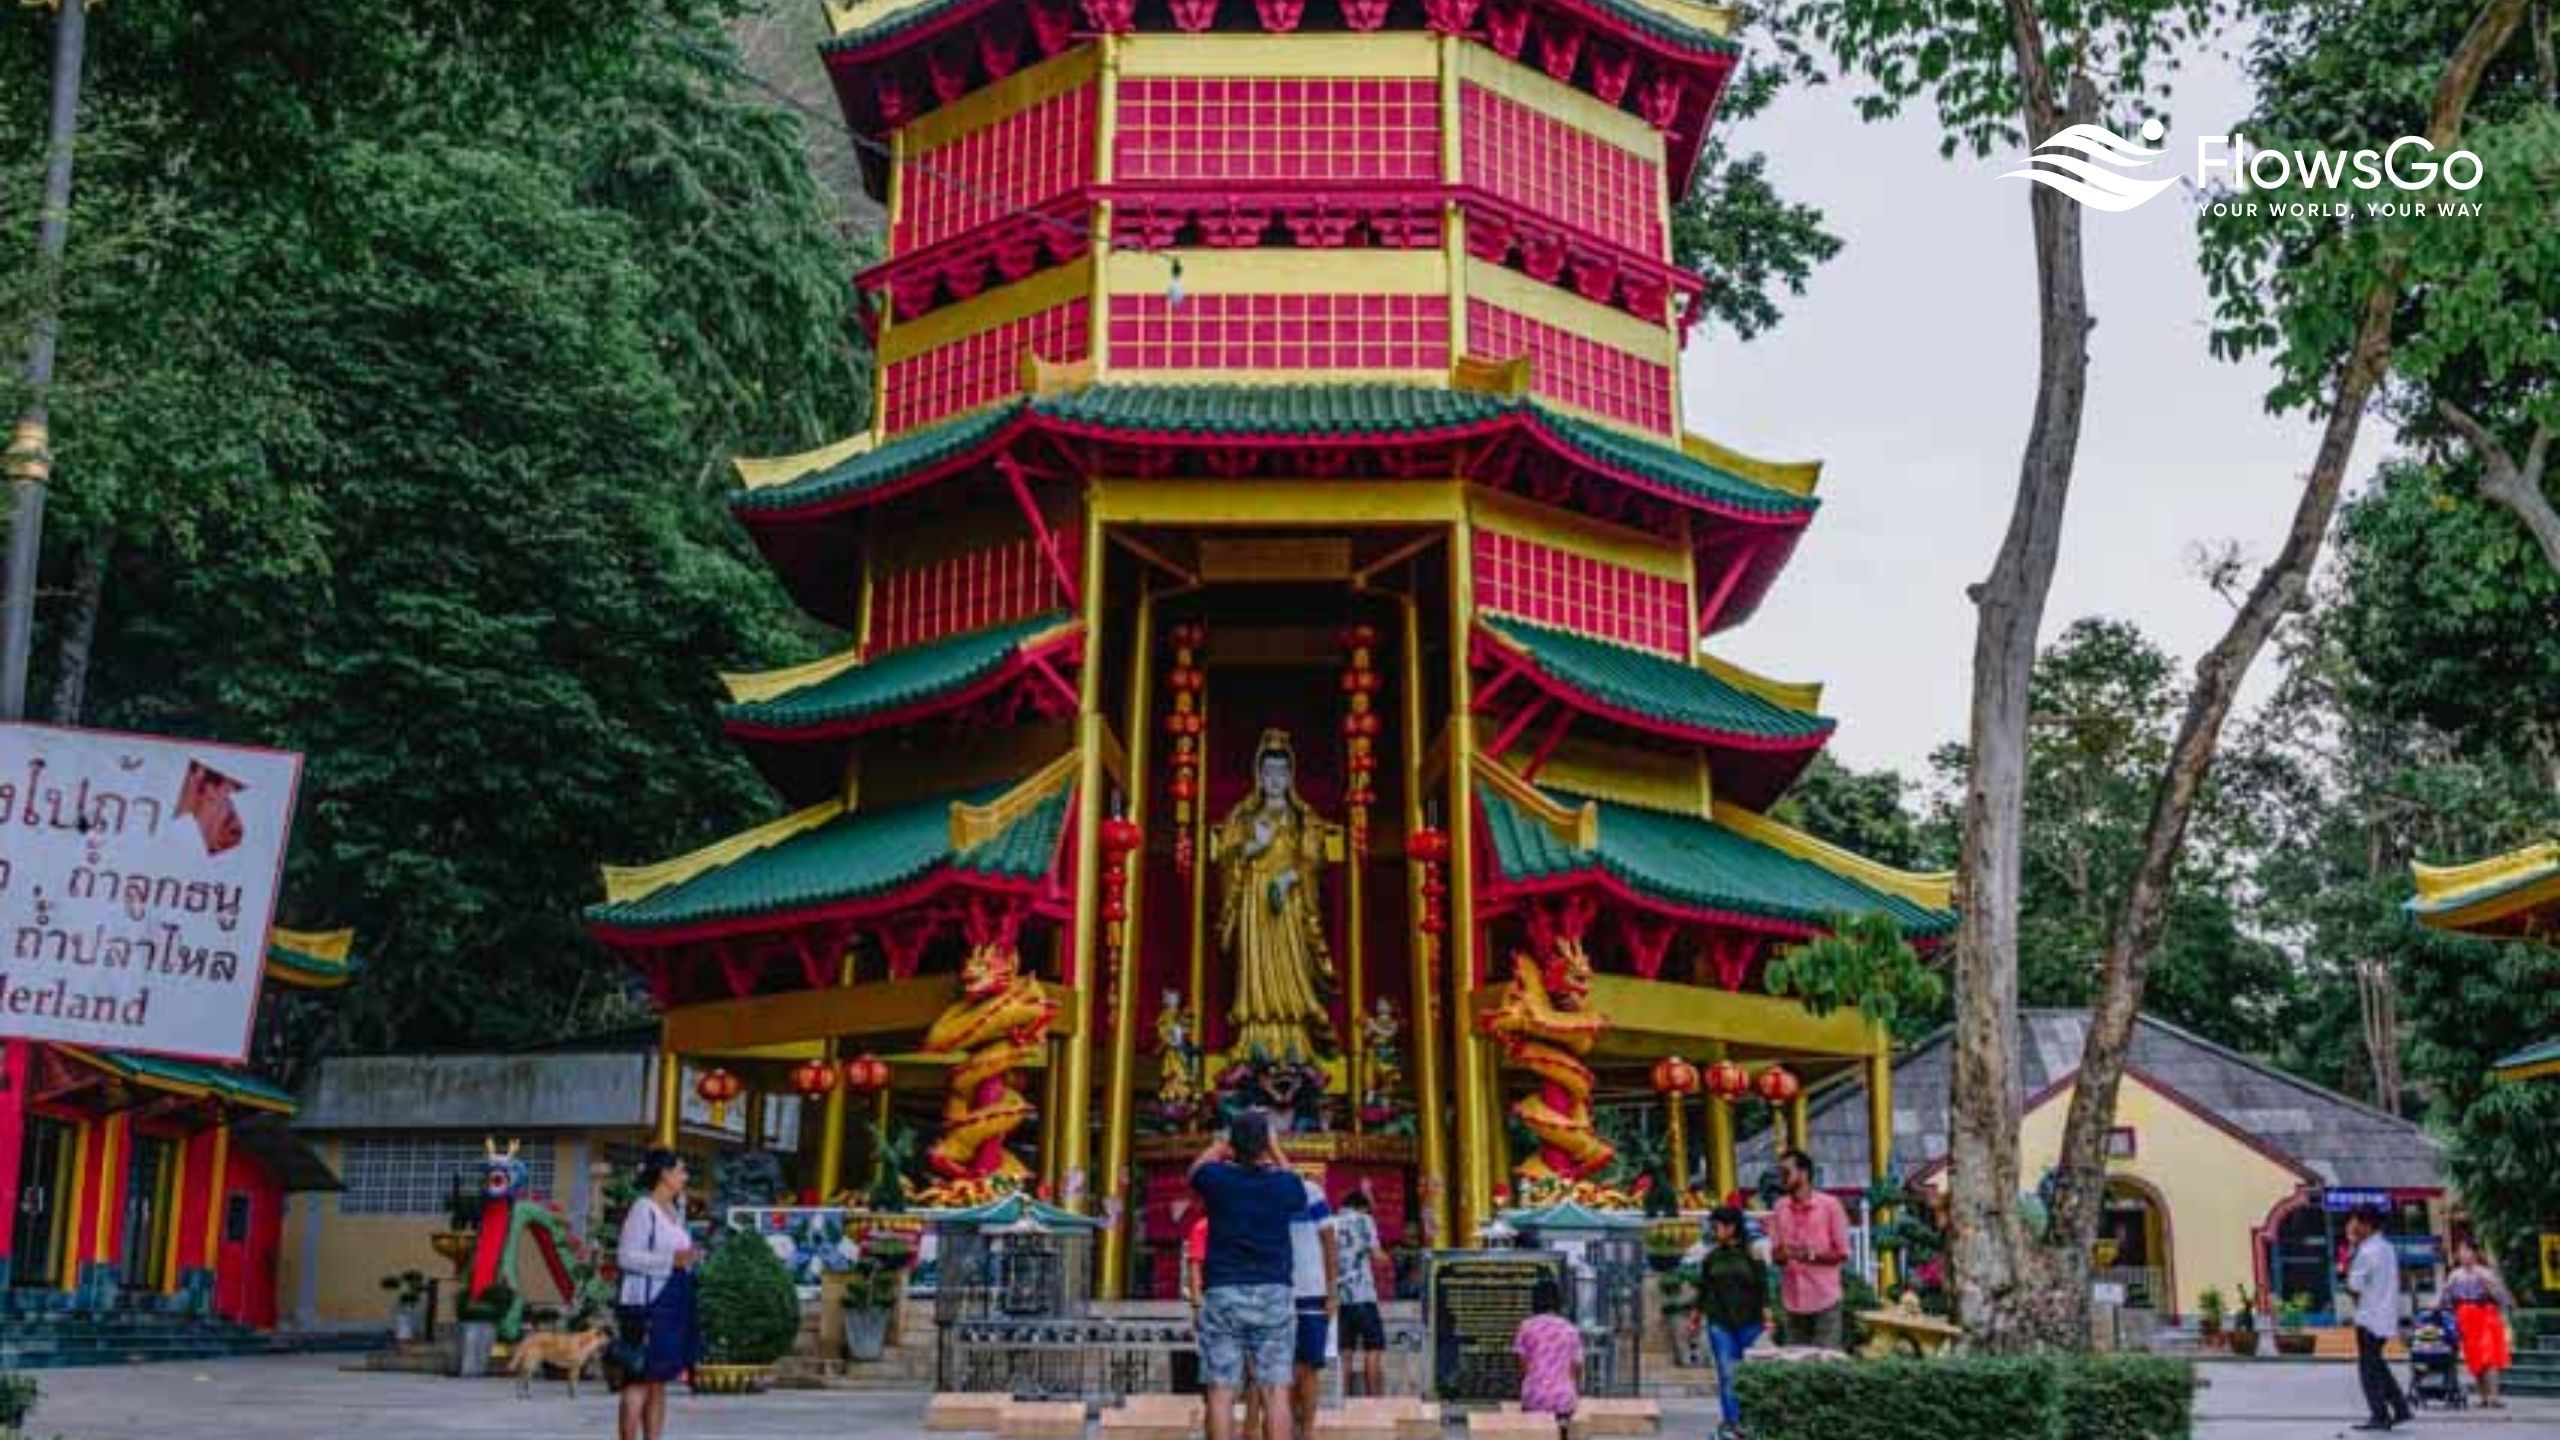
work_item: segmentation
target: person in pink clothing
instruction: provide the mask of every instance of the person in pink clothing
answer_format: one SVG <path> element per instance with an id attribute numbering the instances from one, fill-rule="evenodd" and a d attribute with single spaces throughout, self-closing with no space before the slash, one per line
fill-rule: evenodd
<path id="1" fill-rule="evenodd" d="M 1849 1255 L 1848 1221 L 1841 1202 L 1815 1187 L 1812 1159 L 1800 1149 L 1788 1149 L 1780 1159 L 1780 1179 L 1784 1194 L 1771 1210 L 1768 1225 L 1775 1260 L 1783 1267 L 1780 1291 L 1780 1344 L 1838 1351 L 1843 1348 L 1842 1269 Z"/>
<path id="2" fill-rule="evenodd" d="M 1529 1315 L 1516 1331 L 1514 1348 L 1523 1365 L 1521 1410 L 1555 1416 L 1561 1429 L 1576 1409 L 1583 1370 L 1583 1345 L 1578 1327 L 1561 1313 L 1562 1305 L 1559 1287 L 1551 1277 L 1541 1277 L 1532 1287 Z"/>

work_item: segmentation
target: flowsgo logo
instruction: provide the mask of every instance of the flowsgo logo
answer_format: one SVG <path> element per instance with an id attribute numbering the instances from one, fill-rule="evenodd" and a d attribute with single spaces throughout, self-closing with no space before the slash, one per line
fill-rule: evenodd
<path id="1" fill-rule="evenodd" d="M 2349 151 L 2302 151 L 2259 148 L 2237 134 L 2198 136 L 2191 183 L 2206 194 L 2208 211 L 2214 215 L 2461 218 L 2477 215 L 2482 206 L 2440 192 L 2468 193 L 2482 183 L 2486 169 L 2477 153 L 2458 149 L 2436 159 L 2436 147 L 2423 136 L 2403 135 L 2384 148 Z M 2021 167 L 2004 174 L 2049 188 L 2093 209 L 2117 213 L 2138 208 L 2187 177 L 2139 178 L 2133 173 L 2151 167 L 2166 151 L 2137 144 L 2096 125 L 2079 122 L 2046 139 Z M 2386 191 L 2402 192 L 2362 202 L 2333 198 L 2340 190 Z M 2141 126 L 2141 139 L 2156 146 L 2167 132 L 2156 118 Z M 2321 198 L 2283 199 L 2286 190 L 2307 191 Z"/>

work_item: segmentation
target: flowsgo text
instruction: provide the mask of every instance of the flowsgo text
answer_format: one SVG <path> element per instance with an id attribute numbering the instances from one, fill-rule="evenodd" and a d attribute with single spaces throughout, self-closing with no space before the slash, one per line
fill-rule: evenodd
<path id="1" fill-rule="evenodd" d="M 2196 184 L 2212 190 L 2217 172 L 2222 172 L 2228 192 L 2241 195 L 2299 187 L 2327 193 L 2347 187 L 2362 191 L 2381 191 L 2387 187 L 2411 195 L 2443 189 L 2466 193 L 2481 184 L 2486 170 L 2477 153 L 2456 149 L 2436 159 L 2436 148 L 2425 136 L 2403 135 L 2381 150 L 2307 151 L 2258 148 L 2237 134 L 2200 136 L 2197 142 Z M 2369 201 L 2220 198 L 2219 194 L 2207 202 L 2213 215 L 2321 216 L 2383 218 L 2410 216 L 2468 217 L 2480 213 L 2480 204 L 2430 194 L 2418 199 L 2381 198 Z"/>

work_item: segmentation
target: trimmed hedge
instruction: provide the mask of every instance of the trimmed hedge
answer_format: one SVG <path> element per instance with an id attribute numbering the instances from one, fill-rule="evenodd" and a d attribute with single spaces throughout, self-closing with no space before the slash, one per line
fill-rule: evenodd
<path id="1" fill-rule="evenodd" d="M 791 1272 L 764 1238 L 752 1232 L 732 1229 L 718 1239 L 698 1269 L 698 1312 L 708 1361 L 718 1364 L 769 1365 L 791 1353 L 800 1332 L 800 1308 Z"/>
<path id="2" fill-rule="evenodd" d="M 2150 1356 L 2036 1356 L 1867 1361 L 1745 1363 L 1735 1377 L 1744 1423 L 1756 1440 L 2069 1440 L 2189 1440 L 2193 1430 L 2194 1380 L 2186 1362 Z"/>

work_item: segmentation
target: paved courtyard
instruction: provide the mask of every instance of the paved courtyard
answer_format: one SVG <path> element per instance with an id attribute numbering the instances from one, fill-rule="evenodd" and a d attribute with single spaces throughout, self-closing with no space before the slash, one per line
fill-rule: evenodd
<path id="1" fill-rule="evenodd" d="M 598 1387 L 586 1387 L 573 1403 L 557 1381 L 543 1383 L 532 1400 L 519 1400 L 510 1382 L 461 1383 L 419 1376 L 346 1372 L 342 1357 L 310 1356 L 44 1372 L 44 1396 L 30 1434 L 76 1440 L 425 1440 L 429 1437 L 507 1436 L 525 1440 L 589 1440 L 613 1435 L 612 1399 Z M 694 1398 L 672 1393 L 669 1440 L 854 1440 L 904 1440 L 922 1436 L 920 1394 L 788 1391 L 747 1398 Z M 2209 1385 L 2200 1396 L 2203 1440 L 2334 1440 L 2360 1409 L 2352 1368 L 2345 1364 L 2271 1363 L 2204 1366 Z M 2424 1416 L 2409 1433 L 2475 1440 L 2560 1440 L 2560 1400 L 2524 1400 L 2508 1411 Z M 1694 1440 L 1711 1432 L 1707 1402 L 1668 1401 L 1665 1436 Z"/>

